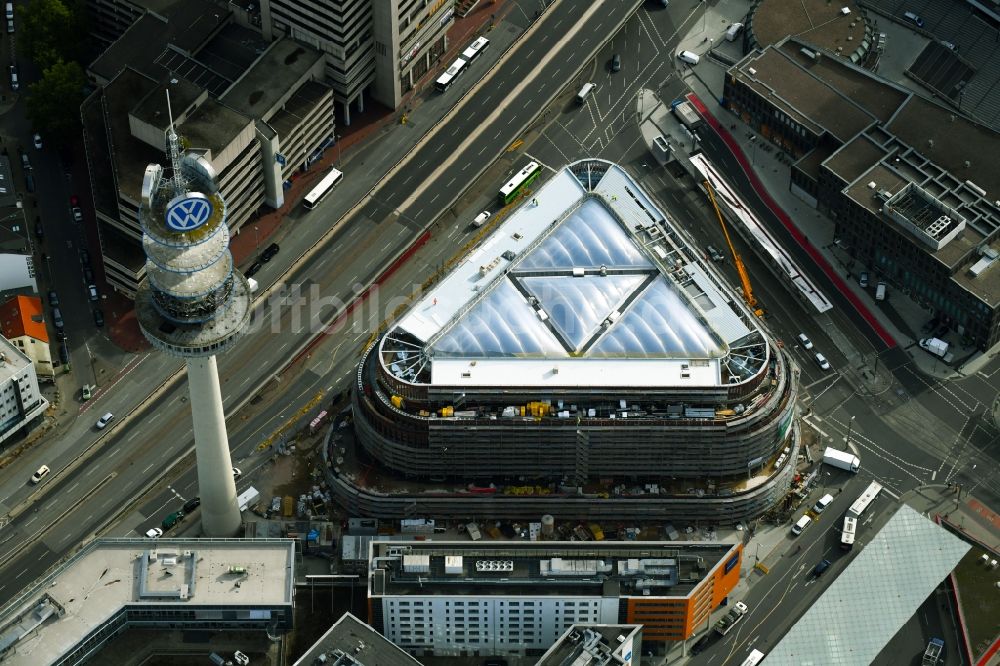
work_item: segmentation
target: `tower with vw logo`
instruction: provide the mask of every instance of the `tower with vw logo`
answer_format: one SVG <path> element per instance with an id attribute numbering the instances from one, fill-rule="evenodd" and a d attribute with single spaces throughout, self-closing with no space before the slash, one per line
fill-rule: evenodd
<path id="1" fill-rule="evenodd" d="M 162 166 L 152 163 L 145 169 L 139 213 L 146 262 L 146 278 L 140 286 L 135 299 L 136 312 L 143 333 L 157 350 L 186 359 L 196 450 L 202 525 L 205 536 L 233 536 L 241 524 L 215 356 L 231 347 L 243 333 L 250 319 L 252 298 L 247 280 L 236 268 L 229 248 L 226 202 L 218 190 L 216 173 L 208 161 L 195 153 L 183 154 L 171 119 L 167 139 L 171 173 L 166 175 Z"/>

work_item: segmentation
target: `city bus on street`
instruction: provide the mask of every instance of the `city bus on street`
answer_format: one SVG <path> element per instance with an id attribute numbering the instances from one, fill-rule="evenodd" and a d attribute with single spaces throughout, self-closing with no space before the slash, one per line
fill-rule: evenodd
<path id="1" fill-rule="evenodd" d="M 855 539 L 857 523 L 857 519 L 851 516 L 845 516 L 841 536 L 841 548 L 845 550 L 851 550 L 853 547 Z"/>
<path id="2" fill-rule="evenodd" d="M 858 520 L 864 512 L 871 504 L 882 490 L 883 486 L 877 482 L 873 481 L 851 506 L 848 511 L 848 515 L 852 516 Z"/>
<path id="3" fill-rule="evenodd" d="M 459 58 L 435 81 L 435 88 L 440 92 L 445 92 L 450 86 L 463 72 L 467 64 L 466 60 Z"/>
<path id="4" fill-rule="evenodd" d="M 476 60 L 489 46 L 490 42 L 484 37 L 479 37 L 463 51 L 462 58 L 470 64 Z"/>
<path id="5" fill-rule="evenodd" d="M 532 183 L 541 174 L 541 166 L 535 162 L 530 162 L 507 182 L 499 191 L 499 200 L 501 206 L 509 205 L 517 196 L 523 188 Z"/>
<path id="6" fill-rule="evenodd" d="M 754 649 L 746 659 L 742 662 L 742 666 L 756 666 L 761 663 L 766 654 L 758 650 Z"/>
<path id="7" fill-rule="evenodd" d="M 330 193 L 343 177 L 343 173 L 336 169 L 331 169 L 309 193 L 305 197 L 303 203 L 304 207 L 308 209 L 313 209 L 326 195 Z"/>

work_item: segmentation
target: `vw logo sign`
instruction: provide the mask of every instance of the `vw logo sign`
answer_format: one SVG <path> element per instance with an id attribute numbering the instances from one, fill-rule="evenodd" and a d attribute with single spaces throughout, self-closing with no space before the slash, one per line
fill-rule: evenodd
<path id="1" fill-rule="evenodd" d="M 186 232 L 191 231 L 205 224 L 211 217 L 213 210 L 212 202 L 203 194 L 196 192 L 192 192 L 174 198 L 167 204 L 166 219 L 166 226 L 173 231 L 180 232 Z"/>

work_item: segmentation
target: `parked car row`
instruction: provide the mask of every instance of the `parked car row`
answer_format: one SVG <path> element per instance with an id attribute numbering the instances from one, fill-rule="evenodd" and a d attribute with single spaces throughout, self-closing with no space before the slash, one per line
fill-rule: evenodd
<path id="1" fill-rule="evenodd" d="M 261 254 L 258 260 L 253 262 L 249 268 L 244 273 L 245 277 L 249 278 L 256 274 L 261 268 L 278 254 L 280 247 L 277 243 L 271 243 Z"/>

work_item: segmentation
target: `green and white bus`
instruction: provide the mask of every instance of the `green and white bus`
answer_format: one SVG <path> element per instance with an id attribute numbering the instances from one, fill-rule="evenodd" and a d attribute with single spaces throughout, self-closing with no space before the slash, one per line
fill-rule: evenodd
<path id="1" fill-rule="evenodd" d="M 500 189 L 498 194 L 500 205 L 504 206 L 508 205 L 515 199 L 522 189 L 533 182 L 541 173 L 541 166 L 536 162 L 530 162 L 516 174 Z"/>

